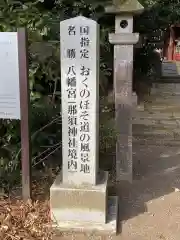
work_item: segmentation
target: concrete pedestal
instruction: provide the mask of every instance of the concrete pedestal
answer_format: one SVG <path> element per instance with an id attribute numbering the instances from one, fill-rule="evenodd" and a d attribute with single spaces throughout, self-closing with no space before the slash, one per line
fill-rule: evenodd
<path id="1" fill-rule="evenodd" d="M 81 185 L 80 186 L 74 185 L 74 186 L 62 183 L 62 174 L 59 175 L 50 190 L 51 217 L 53 221 L 53 227 L 60 231 L 91 232 L 97 232 L 101 231 L 108 234 L 115 234 L 117 230 L 117 221 L 118 201 L 117 197 L 108 197 L 107 189 L 108 181 L 108 172 L 101 172 L 99 175 L 98 184 L 94 186 L 88 185 L 85 186 Z"/>

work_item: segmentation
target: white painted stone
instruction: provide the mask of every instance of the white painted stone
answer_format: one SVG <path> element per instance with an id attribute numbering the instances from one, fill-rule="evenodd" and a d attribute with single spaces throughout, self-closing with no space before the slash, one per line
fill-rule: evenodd
<path id="1" fill-rule="evenodd" d="M 3 119 L 20 119 L 20 100 L 19 79 L 19 73 L 18 52 L 18 46 L 17 33 L 15 32 L 0 32 L 0 118 Z"/>
<path id="2" fill-rule="evenodd" d="M 61 22 L 60 26 L 61 56 L 61 80 L 62 102 L 62 120 L 63 154 L 63 160 L 62 179 L 60 174 L 56 179 L 50 190 L 50 196 L 51 216 L 53 223 L 53 227 L 59 232 L 70 230 L 72 231 L 99 232 L 112 234 L 117 232 L 118 197 L 110 197 L 108 200 L 108 173 L 99 171 L 98 168 L 98 157 L 99 153 L 98 144 L 98 134 L 99 111 L 98 107 L 99 103 L 99 41 L 99 30 L 98 24 L 94 21 L 81 16 Z M 69 146 L 69 127 L 72 127 L 68 117 L 73 117 L 73 125 L 75 132 L 70 132 L 75 134 L 75 146 Z M 87 171 L 82 171 L 82 164 L 84 163 L 81 158 L 82 149 L 81 145 L 83 141 L 87 144 L 83 152 L 89 155 L 88 161 L 84 160 L 87 165 L 85 169 Z M 76 96 L 68 95 L 69 91 L 67 77 L 74 78 L 77 84 L 71 84 L 71 90 L 75 92 Z M 88 58 L 81 58 L 82 51 L 87 50 Z M 87 123 L 89 128 L 81 129 L 81 123 L 83 121 Z M 74 116 L 70 111 L 70 102 L 74 103 Z M 86 106 L 80 102 L 88 99 L 87 109 L 80 109 Z M 72 157 L 69 153 L 69 149 L 73 149 L 76 155 Z M 73 158 L 74 168 L 68 164 Z M 82 40 L 87 44 L 83 47 L 81 46 Z M 82 89 L 87 96 L 82 97 Z M 81 139 L 84 133 L 86 135 L 84 140 Z M 84 120 L 82 117 L 83 111 L 85 111 Z"/>
<path id="3" fill-rule="evenodd" d="M 99 120 L 98 116 L 99 92 L 99 62 L 99 26 L 95 21 L 81 16 L 70 19 L 61 22 L 60 27 L 61 69 L 61 80 L 62 102 L 62 118 L 63 152 L 63 183 L 76 184 L 96 184 L 96 180 L 98 168 L 98 124 Z M 68 76 L 69 78 L 69 86 L 68 86 Z"/>

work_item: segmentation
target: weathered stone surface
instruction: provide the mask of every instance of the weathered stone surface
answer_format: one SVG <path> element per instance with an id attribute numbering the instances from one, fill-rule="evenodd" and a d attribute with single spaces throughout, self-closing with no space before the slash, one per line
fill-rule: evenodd
<path id="1" fill-rule="evenodd" d="M 116 235 L 117 224 L 118 206 L 118 198 L 115 196 L 113 196 L 108 198 L 107 215 L 107 222 L 106 224 L 102 223 L 94 222 L 96 221 L 91 222 L 67 221 L 57 221 L 54 217 L 53 220 L 53 227 L 57 235 L 57 236 L 63 232 L 61 231 L 67 232 L 65 231 L 69 232 L 70 228 L 73 232 L 82 232 L 97 234 L 106 235 L 113 236 L 111 235 Z"/>
<path id="2" fill-rule="evenodd" d="M 124 180 L 132 181 L 132 115 L 133 111 L 132 102 L 132 81 L 131 83 L 132 75 L 132 64 L 120 62 L 118 67 L 118 60 L 115 64 L 115 72 L 119 75 L 115 77 L 116 81 L 115 82 L 115 88 L 116 90 L 115 95 L 116 117 L 116 128 L 118 132 L 117 138 L 116 155 L 116 163 L 117 181 Z M 134 49 L 130 46 L 132 51 Z M 119 55 L 121 52 L 119 50 Z"/>
<path id="3" fill-rule="evenodd" d="M 157 97 L 160 93 L 161 96 L 165 96 L 170 94 L 170 95 L 172 94 L 177 95 L 175 94 L 179 95 L 180 93 L 180 83 L 154 83 L 152 86 L 150 95 L 157 95 Z"/>
<path id="4" fill-rule="evenodd" d="M 162 65 L 162 77 L 179 77 L 180 75 L 180 66 L 179 62 L 165 61 L 163 61 L 161 67 Z"/>
<path id="5" fill-rule="evenodd" d="M 107 196 L 107 192 L 108 172 L 102 172 L 99 176 L 98 184 L 94 186 L 92 185 L 86 186 L 88 185 L 69 185 L 62 182 L 62 174 L 59 175 L 54 183 L 51 188 L 50 194 L 51 198 L 50 202 L 53 215 L 57 221 L 70 221 L 91 222 L 106 223 Z"/>
<path id="6" fill-rule="evenodd" d="M 61 49 L 61 73 L 62 107 L 62 131 L 63 153 L 63 162 L 62 173 L 56 179 L 50 190 L 51 219 L 55 222 L 54 227 L 61 231 L 79 231 L 83 230 L 92 232 L 97 231 L 103 231 L 112 233 L 116 233 L 117 227 L 117 212 L 118 206 L 116 197 L 111 198 L 109 203 L 107 190 L 108 184 L 108 173 L 99 171 L 98 161 L 99 153 L 98 139 L 99 135 L 99 117 L 98 115 L 99 97 L 99 37 L 98 24 L 94 21 L 80 16 L 61 22 L 60 27 Z"/>
<path id="7" fill-rule="evenodd" d="M 120 1 L 114 0 L 113 5 L 106 8 L 106 12 L 116 14 L 115 21 L 115 33 L 109 34 L 109 39 L 110 43 L 115 45 L 114 48 L 114 79 L 115 111 L 117 137 L 116 152 L 116 177 L 117 181 L 126 180 L 132 183 L 132 114 L 133 116 L 135 111 L 132 95 L 133 62 L 133 48 L 139 39 L 139 37 L 137 34 L 133 34 L 133 14 L 142 12 L 144 8 L 142 6 L 137 0 L 132 0 Z"/>
<path id="8" fill-rule="evenodd" d="M 141 125 L 149 127 L 147 126 L 150 126 L 160 128 L 175 129 L 173 128 L 179 127 L 179 125 L 177 121 L 171 120 L 167 120 L 169 119 L 165 120 L 159 119 L 160 120 L 148 119 L 133 119 L 133 124 L 134 126 L 138 125 L 141 126 Z"/>
<path id="9" fill-rule="evenodd" d="M 143 111 L 145 112 L 136 112 L 136 116 L 134 116 L 134 119 L 145 119 L 160 120 L 173 120 L 173 114 L 172 112 L 166 113 L 152 113 L 148 111 Z"/>
<path id="10" fill-rule="evenodd" d="M 112 13 L 116 14 L 121 13 L 130 13 L 139 14 L 143 12 L 144 11 L 144 7 L 136 0 L 128 0 L 124 1 L 120 0 L 113 0 L 113 5 L 111 6 L 107 6 L 105 9 L 107 13 Z"/>
<path id="11" fill-rule="evenodd" d="M 165 127 L 159 126 L 161 127 L 156 126 L 156 128 L 149 127 L 149 129 L 147 128 L 143 128 L 143 126 L 141 126 L 141 129 L 143 129 L 143 132 L 138 129 L 136 130 L 134 126 L 133 128 L 134 132 L 136 135 L 137 136 L 148 136 L 165 137 L 170 137 L 174 138 L 175 136 L 180 137 L 180 130 L 179 128 L 175 130 L 169 129 L 164 126 Z"/>
<path id="12" fill-rule="evenodd" d="M 61 78 L 62 100 L 62 117 L 63 165 L 63 182 L 75 184 L 84 184 L 82 183 L 96 184 L 96 179 L 98 168 L 98 152 L 99 136 L 98 129 L 99 119 L 98 115 L 99 97 L 99 35 L 99 26 L 95 21 L 82 16 L 78 16 L 61 22 L 60 24 L 61 32 L 60 36 L 61 50 Z"/>
<path id="13" fill-rule="evenodd" d="M 131 45 L 136 44 L 139 40 L 139 34 L 137 33 L 130 33 L 118 34 L 114 33 L 116 34 L 109 34 L 109 41 L 111 44 L 118 45 L 116 44 L 121 45 Z"/>

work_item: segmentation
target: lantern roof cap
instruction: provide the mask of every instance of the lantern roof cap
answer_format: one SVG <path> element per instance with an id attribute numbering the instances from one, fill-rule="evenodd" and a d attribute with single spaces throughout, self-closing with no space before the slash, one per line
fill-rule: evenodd
<path id="1" fill-rule="evenodd" d="M 119 14 L 117 15 L 125 13 L 127 14 L 128 13 L 135 15 L 133 14 L 140 14 L 144 11 L 144 7 L 136 0 L 113 0 L 113 4 L 106 7 L 105 6 L 105 11 L 108 13 L 115 14 Z"/>

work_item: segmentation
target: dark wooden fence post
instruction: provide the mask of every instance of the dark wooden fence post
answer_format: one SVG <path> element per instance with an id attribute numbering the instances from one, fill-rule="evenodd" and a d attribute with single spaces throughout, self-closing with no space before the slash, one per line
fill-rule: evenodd
<path id="1" fill-rule="evenodd" d="M 22 172 L 22 192 L 23 200 L 26 201 L 31 198 L 31 152 L 30 133 L 29 112 L 30 99 L 29 86 L 29 79 L 28 74 L 29 76 L 28 70 L 29 72 L 28 61 L 28 52 L 27 37 L 27 33 L 25 28 L 19 28 L 18 31 L 18 48 L 19 66 L 19 70 L 20 92 L 20 99 L 21 121 L 21 150 Z"/>

